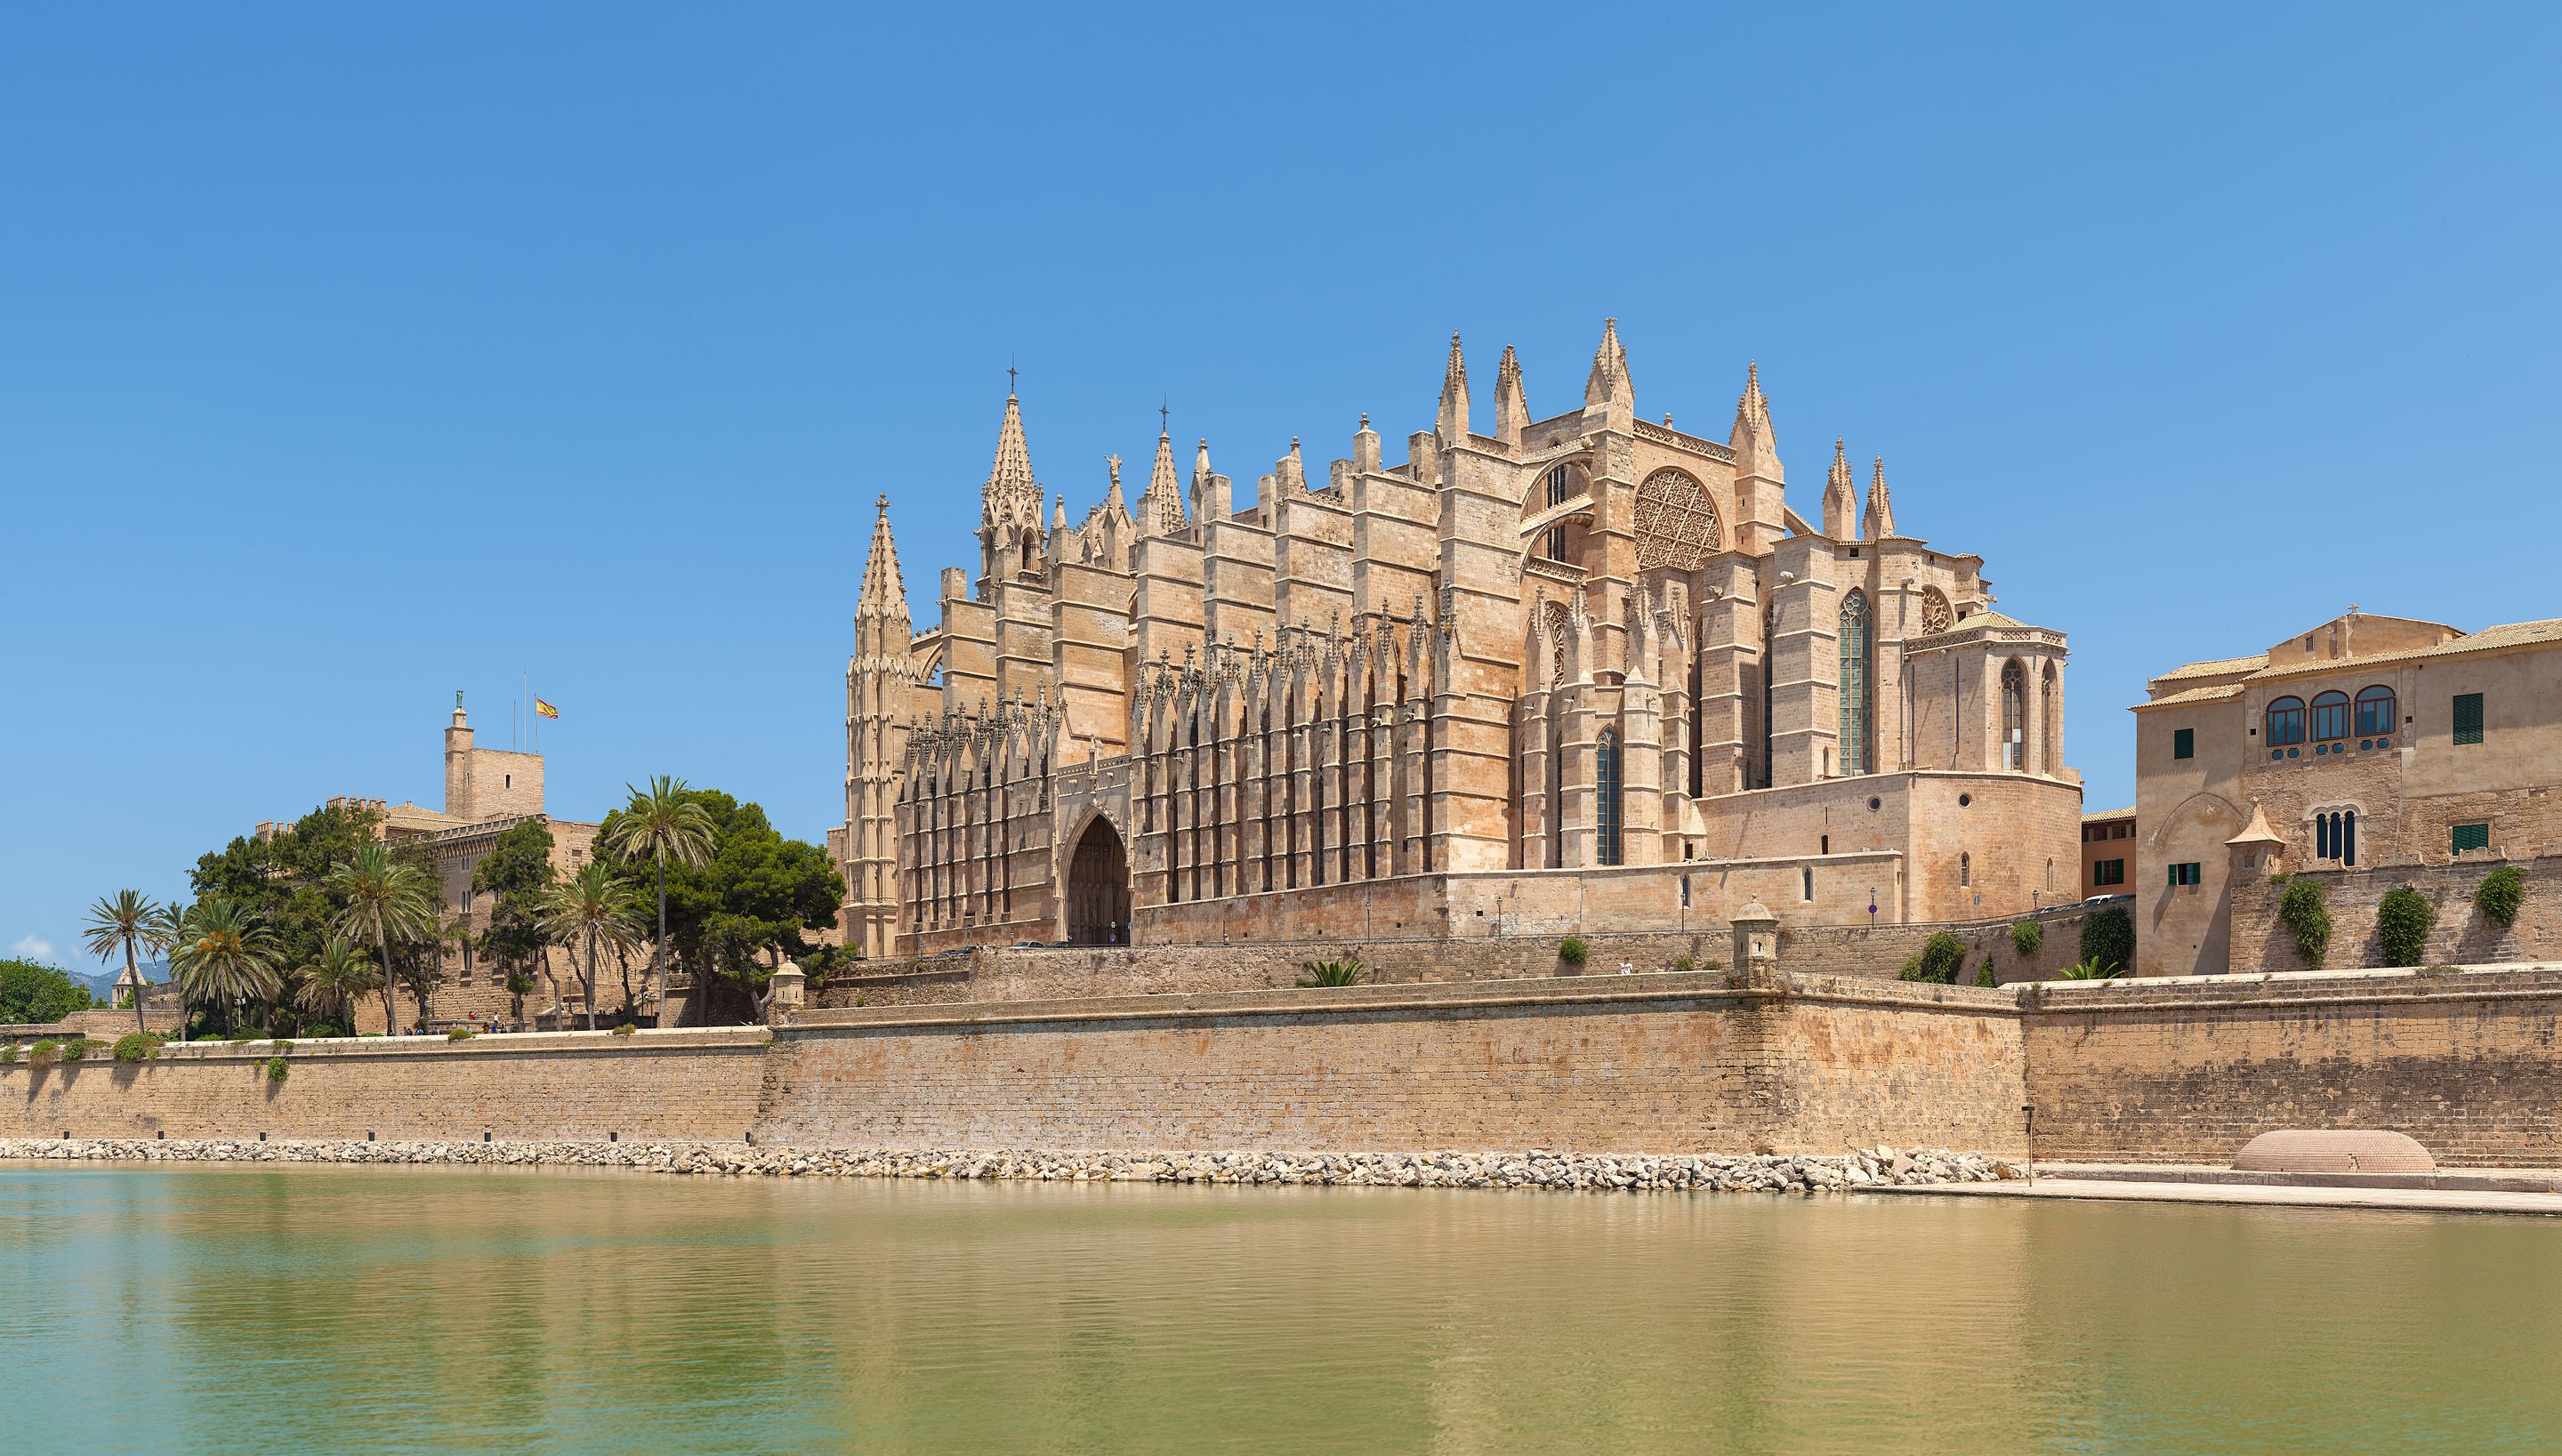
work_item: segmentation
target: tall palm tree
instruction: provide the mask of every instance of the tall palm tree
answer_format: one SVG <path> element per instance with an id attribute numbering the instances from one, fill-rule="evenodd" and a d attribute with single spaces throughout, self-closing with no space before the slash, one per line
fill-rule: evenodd
<path id="1" fill-rule="evenodd" d="M 350 862 L 334 867 L 325 881 L 327 889 L 345 904 L 333 927 L 341 935 L 372 941 L 383 974 L 382 984 L 387 1035 L 396 1035 L 398 1022 L 390 942 L 422 939 L 436 932 L 436 912 L 425 873 L 416 866 L 395 858 L 386 843 L 361 844 Z"/>
<path id="2" fill-rule="evenodd" d="M 175 953 L 184 938 L 188 907 L 174 901 L 161 905 L 144 921 L 143 944 L 155 953 L 174 962 Z M 180 1000 L 178 1021 L 179 1037 L 183 1044 L 187 1039 L 190 1004 L 183 984 L 179 986 Z"/>
<path id="3" fill-rule="evenodd" d="M 685 866 L 699 865 L 710 857 L 715 832 L 709 815 L 694 798 L 684 780 L 662 775 L 651 779 L 645 791 L 626 785 L 632 798 L 607 835 L 605 848 L 628 863 L 647 858 L 654 862 L 656 878 L 656 936 L 651 956 L 651 986 L 657 1001 L 656 1020 L 661 1027 L 666 1023 L 665 954 L 666 950 L 666 866 L 671 859 Z"/>
<path id="4" fill-rule="evenodd" d="M 88 950 L 102 960 L 121 947 L 125 961 L 125 974 L 121 984 L 130 984 L 138 1029 L 148 1031 L 143 1009 L 142 979 L 138 970 L 137 945 L 148 940 L 158 905 L 135 889 L 122 889 L 93 903 L 85 931 Z"/>
<path id="5" fill-rule="evenodd" d="M 299 970 L 298 1001 L 313 1014 L 335 1016 L 352 1033 L 356 998 L 378 986 L 378 973 L 359 948 L 344 938 L 333 936 L 324 944 L 317 959 Z"/>
<path id="6" fill-rule="evenodd" d="M 582 985 L 588 1030 L 596 1029 L 596 959 L 600 942 L 610 948 L 624 947 L 638 940 L 644 927 L 638 889 L 615 873 L 604 860 L 591 860 L 547 893 L 538 917 L 541 928 L 553 941 L 576 949 L 583 944 L 585 963 Z"/>
<path id="7" fill-rule="evenodd" d="M 247 908 L 220 896 L 202 900 L 186 918 L 184 935 L 172 958 L 172 971 L 190 1000 L 239 1008 L 250 1002 L 274 996 L 280 987 L 270 933 Z"/>

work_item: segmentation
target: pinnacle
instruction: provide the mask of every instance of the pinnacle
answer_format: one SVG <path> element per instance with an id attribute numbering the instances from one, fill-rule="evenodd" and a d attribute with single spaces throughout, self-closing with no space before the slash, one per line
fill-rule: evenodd
<path id="1" fill-rule="evenodd" d="M 1009 389 L 1001 426 L 1000 439 L 989 479 L 983 491 L 989 514 L 997 518 L 1037 519 L 1040 490 L 1029 462 L 1018 403 Z"/>

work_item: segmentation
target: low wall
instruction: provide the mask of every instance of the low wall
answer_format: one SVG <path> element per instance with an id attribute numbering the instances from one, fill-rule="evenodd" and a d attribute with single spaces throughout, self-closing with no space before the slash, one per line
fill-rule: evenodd
<path id="1" fill-rule="evenodd" d="M 2026 994 L 2027 1100 L 2037 1107 L 2032 1150 L 2040 1160 L 2225 1163 L 2258 1133 L 2286 1128 L 2381 1128 L 2407 1133 L 2448 1165 L 2562 1167 L 2562 1052 L 2556 1041 L 2556 1013 L 2562 1010 L 2562 966 L 2530 965 L 2452 972 L 2368 971 L 2054 984 Z"/>
<path id="2" fill-rule="evenodd" d="M 2020 1144 L 2021 1075 L 2017 1010 L 2003 993 L 1825 978 L 1788 978 L 1754 987 L 1726 972 L 916 1007 L 898 1006 L 808 1012 L 778 1033 L 760 1141 L 866 1146 L 1419 1149 L 1555 1148 L 1594 1153 L 1837 1152 L 1854 1145 L 1933 1143 L 2003 1153 Z"/>
<path id="3" fill-rule="evenodd" d="M 2544 857 L 2509 861 L 2488 860 L 2348 870 L 2307 870 L 2291 876 L 2322 884 L 2334 927 L 2326 959 L 2333 966 L 2379 966 L 2385 959 L 2375 924 L 2382 896 L 2398 886 L 2412 885 L 2431 901 L 2436 912 L 2422 963 L 2470 965 L 2562 958 L 2562 858 Z M 2233 886 L 2229 964 L 2234 973 L 2307 970 L 2289 932 L 2276 920 L 2285 886 L 2261 875 Z M 2524 875 L 2524 894 L 2514 923 L 2505 928 L 2478 913 L 2470 902 L 2483 879 L 2503 863 L 2514 863 Z"/>
<path id="4" fill-rule="evenodd" d="M 1148 944 L 1120 947 L 1007 947 L 889 962 L 867 962 L 831 978 L 815 1000 L 822 1008 L 908 1005 L 1046 1001 L 1134 995 L 1189 995 L 1291 988 L 1309 960 L 1357 956 L 1380 985 L 1440 984 L 1616 974 L 1623 963 L 1639 973 L 1672 971 L 1685 956 L 1696 970 L 1723 969 L 1731 957 L 1731 928 L 1704 924 L 1686 933 L 1585 934 L 1588 959 L 1579 969 L 1558 960 L 1560 937 L 1552 935 L 1245 941 L 1208 945 Z M 1968 976 L 1988 958 L 2001 984 L 2053 975 L 2076 960 L 2085 907 L 2073 905 L 2036 912 L 2044 937 L 2037 953 L 2022 959 L 2011 946 L 2011 920 L 1946 924 L 1817 925 L 1781 922 L 1781 961 L 1795 974 L 1892 979 L 1929 936 L 1945 931 L 1966 944 Z"/>
<path id="5" fill-rule="evenodd" d="M 0 1067 L 0 1137 L 272 1137 L 320 1139 L 550 1140 L 739 1140 L 756 1122 L 767 1034 L 761 1027 L 693 1030 L 490 1036 L 466 1040 L 366 1038 L 295 1042 L 282 1082 L 268 1076 L 271 1042 L 170 1044 L 151 1062 L 119 1064 L 102 1048 L 82 1062 L 38 1067 L 25 1060 Z"/>

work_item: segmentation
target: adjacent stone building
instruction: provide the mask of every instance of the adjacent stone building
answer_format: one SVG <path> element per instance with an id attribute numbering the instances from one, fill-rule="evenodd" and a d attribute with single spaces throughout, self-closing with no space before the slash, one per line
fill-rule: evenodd
<path id="1" fill-rule="evenodd" d="M 2562 751 L 2562 620 L 2499 626 L 2469 635 L 2443 624 L 2360 613 L 2349 613 L 2253 655 L 2187 664 L 2150 680 L 2147 702 L 2137 705 L 2138 860 L 2135 886 L 2140 967 L 2144 974 L 2202 974 L 2265 969 L 2258 952 L 2272 941 L 2265 924 L 2236 925 L 2236 915 L 2263 916 L 2267 876 L 2282 870 L 2392 872 L 2397 880 L 2419 867 L 2548 856 L 2562 848 L 2550 768 Z M 2235 965 L 2236 944 L 2255 948 L 2245 964 Z"/>
<path id="2" fill-rule="evenodd" d="M 884 497 L 878 502 L 847 674 L 845 824 L 830 836 L 845 870 L 847 940 L 873 955 L 1019 941 L 1096 943 L 1514 934 L 1722 925 L 1755 896 L 1794 924 L 1977 920 L 2079 897 L 2080 780 L 2064 759 L 2065 635 L 1998 614 L 1979 557 L 1942 550 L 1900 529 L 1881 457 L 1862 496 L 1838 440 L 1814 520 L 1788 506 L 1771 403 L 1750 368 L 1724 442 L 1638 419 L 1628 353 L 1606 323 L 1576 409 L 1536 418 L 1512 350 L 1499 358 L 1486 434 L 1458 338 L 1452 338 L 1434 427 L 1410 434 L 1395 463 L 1365 416 L 1343 456 L 1312 476 L 1295 439 L 1242 504 L 1201 441 L 1186 473 L 1166 429 L 1135 504 L 1111 458 L 1100 501 L 1077 522 L 1035 480 L 1018 399 L 1006 397 L 971 569 L 942 571 L 934 626 L 914 633 Z"/>

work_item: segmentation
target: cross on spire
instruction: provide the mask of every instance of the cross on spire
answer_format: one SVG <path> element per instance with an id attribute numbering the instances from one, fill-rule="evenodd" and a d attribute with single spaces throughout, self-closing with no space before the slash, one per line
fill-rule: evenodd
<path id="1" fill-rule="evenodd" d="M 1161 435 L 1167 434 L 1170 429 L 1170 397 L 1161 396 Z"/>
<path id="2" fill-rule="evenodd" d="M 1009 356 L 1008 378 L 1009 382 L 1008 389 L 1009 398 L 1013 397 L 1016 392 L 1016 385 L 1018 370 L 1014 365 L 1014 360 Z"/>

